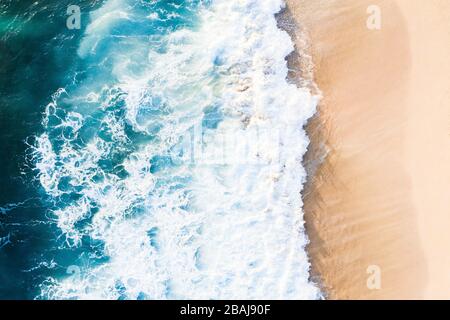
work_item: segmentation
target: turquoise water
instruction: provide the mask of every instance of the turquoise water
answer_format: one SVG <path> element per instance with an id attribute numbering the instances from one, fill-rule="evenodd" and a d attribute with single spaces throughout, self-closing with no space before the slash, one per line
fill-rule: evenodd
<path id="1" fill-rule="evenodd" d="M 44 196 L 33 178 L 33 173 L 26 159 L 27 140 L 37 132 L 42 131 L 41 122 L 43 110 L 55 88 L 65 83 L 65 74 L 76 58 L 76 48 L 81 34 L 69 33 L 60 26 L 65 26 L 65 12 L 68 1 L 41 1 L 38 5 L 34 5 L 34 1 L 2 1 L 0 5 L 0 84 L 0 139 L 2 154 L 0 158 L 1 173 L 0 178 L 0 237 L 7 237 L 10 241 L 4 242 L 0 252 L 0 298 L 34 298 L 39 292 L 38 285 L 49 273 L 47 268 L 38 266 L 44 256 L 50 260 L 60 256 L 64 262 L 66 253 L 62 250 L 58 252 L 50 249 L 56 246 L 55 237 L 56 228 L 48 221 L 46 205 L 39 200 Z M 86 11 L 96 7 L 95 1 L 84 1 L 79 3 Z"/>
<path id="2" fill-rule="evenodd" d="M 31 2 L 1 2 L 1 58 L 1 103 L 2 181 L 0 227 L 0 298 L 55 299 L 143 299 L 316 298 L 321 296 L 314 284 L 309 282 L 309 264 L 304 248 L 307 240 L 304 234 L 300 195 L 306 174 L 300 162 L 309 142 L 302 127 L 315 110 L 317 99 L 306 90 L 286 82 L 287 68 L 285 58 L 294 48 L 287 34 L 278 29 L 274 15 L 282 8 L 279 0 L 205 1 L 151 1 L 110 0 L 77 2 L 82 14 L 80 31 L 66 28 L 67 7 L 76 3 L 63 1 Z"/>

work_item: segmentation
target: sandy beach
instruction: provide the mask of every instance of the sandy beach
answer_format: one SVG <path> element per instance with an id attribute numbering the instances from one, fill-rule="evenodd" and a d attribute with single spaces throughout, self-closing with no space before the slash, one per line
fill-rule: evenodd
<path id="1" fill-rule="evenodd" d="M 450 102 L 450 0 L 287 0 L 286 14 L 295 20 L 297 28 L 293 33 L 299 53 L 310 53 L 312 57 L 314 79 L 324 96 L 318 114 L 308 127 L 312 145 L 306 160 L 310 173 L 305 200 L 306 227 L 311 241 L 308 251 L 312 262 L 314 279 L 322 285 L 328 299 L 450 299 Z M 299 70 L 309 63 L 307 54 L 290 60 L 291 75 L 304 76 Z M 381 19 L 380 29 L 367 27 L 367 20 L 373 13 L 373 5 L 380 9 Z M 326 161 L 317 167 L 316 160 L 327 150 Z"/>

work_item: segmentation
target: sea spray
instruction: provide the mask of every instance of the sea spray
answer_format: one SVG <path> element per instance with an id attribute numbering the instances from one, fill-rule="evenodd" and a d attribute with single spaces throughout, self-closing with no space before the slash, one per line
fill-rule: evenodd
<path id="1" fill-rule="evenodd" d="M 49 204 L 64 241 L 64 247 L 83 248 L 76 274 L 48 278 L 42 285 L 41 298 L 74 299 L 312 299 L 320 297 L 319 289 L 309 281 L 309 264 L 305 249 L 307 239 L 304 232 L 301 193 L 307 175 L 301 163 L 309 142 L 303 127 L 315 111 L 317 100 L 310 92 L 287 82 L 286 56 L 294 50 L 289 35 L 277 28 L 275 15 L 282 7 L 282 0 L 153 1 L 148 3 L 123 0 L 110 0 L 90 15 L 91 21 L 78 48 L 79 68 L 73 83 L 55 93 L 43 119 L 44 133 L 37 137 L 33 153 L 39 181 L 49 198 Z"/>

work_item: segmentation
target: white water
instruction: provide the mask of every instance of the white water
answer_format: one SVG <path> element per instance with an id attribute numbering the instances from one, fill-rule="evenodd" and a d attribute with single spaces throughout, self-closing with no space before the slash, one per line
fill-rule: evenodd
<path id="1" fill-rule="evenodd" d="M 91 82 L 71 93 L 59 91 L 47 109 L 44 125 L 55 115 L 63 95 L 72 109 L 59 119 L 59 127 L 71 129 L 70 137 L 65 137 L 62 148 L 57 148 L 49 133 L 39 136 L 35 151 L 40 181 L 46 192 L 56 199 L 64 193 L 59 186 L 65 178 L 72 187 L 79 187 L 81 196 L 54 211 L 58 225 L 70 246 L 80 246 L 85 236 L 103 242 L 107 263 L 81 265 L 74 276 L 50 280 L 42 285 L 44 298 L 110 299 L 126 298 L 173 299 L 320 299 L 320 291 L 309 279 L 309 264 L 305 249 L 307 238 L 304 231 L 301 192 L 307 175 L 301 163 L 309 142 L 303 127 L 315 111 L 317 100 L 309 91 L 288 83 L 286 57 L 294 48 L 287 33 L 278 29 L 274 15 L 281 9 L 282 0 L 217 0 L 201 9 L 199 26 L 193 29 L 182 29 L 165 36 L 167 51 L 156 51 L 144 36 L 110 43 L 106 54 L 95 51 L 114 26 L 136 19 L 136 14 L 126 0 L 111 0 L 91 15 L 91 21 L 78 52 L 81 59 L 103 59 L 108 56 L 112 74 L 95 76 Z M 188 131 L 194 137 L 194 162 L 183 160 L 154 171 L 151 164 L 154 155 L 164 155 L 181 145 Z M 92 137 L 82 146 L 74 142 L 92 115 L 94 107 L 102 109 L 102 123 L 107 133 L 107 140 L 99 134 Z M 113 155 L 116 149 L 127 155 L 121 163 L 127 176 L 121 177 L 99 166 L 99 162 Z M 212 105 L 221 111 L 218 123 L 202 130 L 203 140 L 198 142 L 198 129 Z M 111 106 L 117 97 L 123 97 L 124 116 L 118 117 Z M 155 139 L 132 139 L 125 130 L 126 126 L 147 137 L 157 132 Z M 81 227 L 76 223 L 90 218 L 89 224 Z M 159 19 L 149 11 L 148 19 Z M 126 151 L 132 141 L 133 148 Z"/>

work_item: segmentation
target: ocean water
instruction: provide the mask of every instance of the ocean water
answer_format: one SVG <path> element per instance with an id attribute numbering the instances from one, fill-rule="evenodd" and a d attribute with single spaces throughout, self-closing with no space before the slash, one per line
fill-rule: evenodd
<path id="1" fill-rule="evenodd" d="M 2 145 L 0 207 L 0 298 L 57 299 L 315 299 L 321 297 L 318 287 L 310 281 L 308 259 L 305 249 L 308 240 L 304 231 L 301 194 L 306 177 L 302 159 L 309 142 L 303 127 L 315 111 L 318 99 L 307 90 L 288 82 L 286 57 L 295 49 L 288 34 L 278 28 L 275 15 L 284 6 L 281 0 L 154 0 L 56 1 L 4 1 L 0 3 L 1 52 L 1 100 L 0 137 Z M 67 7 L 74 4 L 81 8 L 81 30 L 66 28 Z"/>

